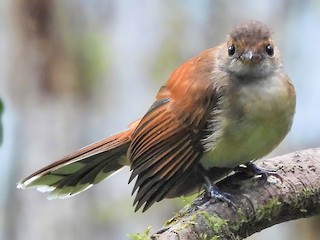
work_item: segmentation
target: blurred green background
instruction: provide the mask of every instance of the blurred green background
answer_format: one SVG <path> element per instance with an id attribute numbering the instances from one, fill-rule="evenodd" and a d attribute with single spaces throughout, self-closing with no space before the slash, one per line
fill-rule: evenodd
<path id="1" fill-rule="evenodd" d="M 127 184 L 130 172 L 125 169 L 110 179 L 73 198 L 62 200 L 47 201 L 45 195 L 34 190 L 22 191 L 15 188 L 16 182 L 41 167 L 79 148 L 123 129 L 130 123 L 143 115 L 152 103 L 155 95 L 174 68 L 198 53 L 223 41 L 231 28 L 239 22 L 250 19 L 256 19 L 264 22 L 272 28 L 282 53 L 285 68 L 295 85 L 297 93 L 297 111 L 292 131 L 285 140 L 271 155 L 275 155 L 320 145 L 320 110 L 320 80 L 319 58 L 320 54 L 320 1 L 277 0 L 249 1 L 215 1 L 203 0 L 171 1 L 77 0 L 64 1 L 42 0 L 0 0 L 0 96 L 6 110 L 2 113 L 3 141 L 0 151 L 0 240 L 30 239 L 35 240 L 127 239 L 127 233 L 141 232 L 151 225 L 151 232 L 156 230 L 188 201 L 184 199 L 165 200 L 155 205 L 145 213 L 133 213 L 131 192 L 132 186 Z M 248 239 L 320 240 L 320 218 L 315 217 L 278 225 L 254 235 Z"/>

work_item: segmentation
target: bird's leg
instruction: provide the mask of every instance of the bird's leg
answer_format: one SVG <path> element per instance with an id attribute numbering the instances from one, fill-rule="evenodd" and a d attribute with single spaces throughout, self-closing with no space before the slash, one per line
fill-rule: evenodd
<path id="1" fill-rule="evenodd" d="M 216 199 L 227 203 L 229 207 L 231 207 L 235 212 L 237 208 L 235 204 L 230 198 L 232 196 L 231 194 L 219 191 L 218 187 L 213 183 L 208 175 L 207 171 L 200 165 L 199 164 L 198 170 L 204 180 L 205 196 L 211 199 Z"/>
<path id="2" fill-rule="evenodd" d="M 245 167 L 239 166 L 235 168 L 235 171 L 238 171 L 247 173 L 254 176 L 256 175 L 260 175 L 262 180 L 265 182 L 266 182 L 269 176 L 273 176 L 279 178 L 281 181 L 282 179 L 282 178 L 276 171 L 272 170 L 262 169 L 258 167 L 254 164 L 251 162 L 249 162 L 245 164 L 244 163 Z"/>

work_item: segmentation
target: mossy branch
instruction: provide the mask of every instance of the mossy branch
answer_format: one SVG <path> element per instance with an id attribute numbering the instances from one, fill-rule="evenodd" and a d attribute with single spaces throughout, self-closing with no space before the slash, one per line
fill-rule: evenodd
<path id="1" fill-rule="evenodd" d="M 201 239 L 242 239 L 271 226 L 283 222 L 300 218 L 309 217 L 316 215 L 320 213 L 320 148 L 315 148 L 296 152 L 266 160 L 258 161 L 257 165 L 262 168 L 275 171 L 281 178 L 270 176 L 265 184 L 260 178 L 249 178 L 242 173 L 237 173 L 218 183 L 218 185 L 221 191 L 233 194 L 232 199 L 237 207 L 237 211 L 232 210 L 226 203 L 211 201 L 204 201 L 202 195 L 195 199 L 193 203 L 181 210 L 178 214 L 168 221 L 167 225 L 151 236 L 151 239 L 158 240 L 182 240 L 186 239 L 190 240 Z"/>

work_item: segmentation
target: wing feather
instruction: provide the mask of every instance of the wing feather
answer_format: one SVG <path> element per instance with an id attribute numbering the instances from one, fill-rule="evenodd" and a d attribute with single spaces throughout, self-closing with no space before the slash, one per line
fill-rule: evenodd
<path id="1" fill-rule="evenodd" d="M 216 93 L 225 82 L 222 78 L 216 81 L 212 73 L 217 66 L 215 60 L 214 49 L 210 49 L 191 59 L 175 70 L 165 85 L 161 87 L 157 95 L 156 100 L 149 110 L 139 123 L 132 136 L 132 141 L 129 148 L 128 157 L 131 163 L 131 167 L 132 173 L 129 182 L 136 178 L 136 182 L 132 192 L 136 194 L 134 202 L 137 210 L 144 205 L 143 212 L 154 203 L 166 197 L 175 197 L 181 194 L 190 192 L 199 185 L 201 181 L 194 183 L 188 177 L 192 176 L 196 176 L 196 167 L 202 157 L 204 150 L 202 143 L 202 139 L 213 129 L 212 124 L 208 127 L 210 122 L 209 118 L 217 104 L 219 94 Z M 184 182 L 192 182 L 189 186 L 193 189 L 188 189 Z M 180 189 L 182 185 L 185 189 Z"/>
<path id="2" fill-rule="evenodd" d="M 174 161 L 177 153 L 174 153 L 175 149 L 180 148 L 184 143 L 186 139 L 181 139 L 174 144 L 170 146 L 168 144 L 165 148 L 165 151 L 162 151 L 157 154 L 156 158 L 152 161 L 148 161 L 148 163 L 144 164 L 142 170 L 141 167 L 139 169 L 143 171 L 139 173 L 141 174 L 137 180 L 133 189 L 133 193 L 135 192 L 138 187 L 139 186 L 140 186 L 147 180 L 151 177 L 155 178 L 156 174 L 165 166 L 172 161 L 174 163 L 177 161 Z M 151 175 L 147 173 L 152 173 L 152 177 Z"/>
<path id="3" fill-rule="evenodd" d="M 188 162 L 192 162 L 194 164 L 200 153 L 191 152 L 190 150 L 188 157 L 183 159 L 178 157 L 171 160 L 179 163 L 180 167 L 176 168 L 173 174 L 162 176 L 161 171 L 156 173 L 140 185 L 141 186 L 138 191 L 135 199 L 134 204 L 137 203 L 136 210 L 137 210 L 144 205 L 143 211 L 145 211 L 154 203 L 162 200 L 171 189 L 174 185 L 178 184 L 177 182 L 183 181 L 190 171 L 185 171 L 183 166 L 189 165 Z"/>
<path id="4" fill-rule="evenodd" d="M 129 152 L 129 156 L 131 163 L 132 174 L 129 180 L 130 181 L 137 177 L 132 193 L 137 192 L 134 202 L 137 210 L 144 205 L 143 212 L 154 203 L 163 199 L 173 186 L 177 184 L 178 179 L 183 179 L 199 160 L 202 155 L 202 149 L 194 132 L 181 124 L 173 119 L 171 114 L 167 109 L 167 104 L 171 101 L 167 101 L 163 105 L 159 105 L 148 114 L 141 121 L 142 125 L 137 128 L 134 134 L 132 143 Z M 143 125 L 145 118 L 148 123 Z"/>

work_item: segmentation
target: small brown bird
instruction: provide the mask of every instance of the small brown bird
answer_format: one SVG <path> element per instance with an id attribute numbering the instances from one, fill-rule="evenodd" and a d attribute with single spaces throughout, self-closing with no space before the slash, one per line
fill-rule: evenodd
<path id="1" fill-rule="evenodd" d="M 240 165 L 247 165 L 247 170 L 265 176 L 268 172 L 259 169 L 251 162 L 268 154 L 281 142 L 290 130 L 295 110 L 295 90 L 289 78 L 283 70 L 278 49 L 273 39 L 270 29 L 259 21 L 249 21 L 232 30 L 224 43 L 205 51 L 184 63 L 174 71 L 165 85 L 160 88 L 154 103 L 143 117 L 130 125 L 128 129 L 84 148 L 34 173 L 18 183 L 18 188 L 36 187 L 39 191 L 50 192 L 49 199 L 69 197 L 81 192 L 96 184 L 124 166 L 130 166 L 132 171 L 129 182 L 136 178 L 133 193 L 137 191 L 134 202 L 137 210 L 144 205 L 143 212 L 153 204 L 165 198 L 171 198 L 192 193 L 204 185 L 209 196 L 229 202 L 225 194 L 219 192 L 214 183 Z"/>

